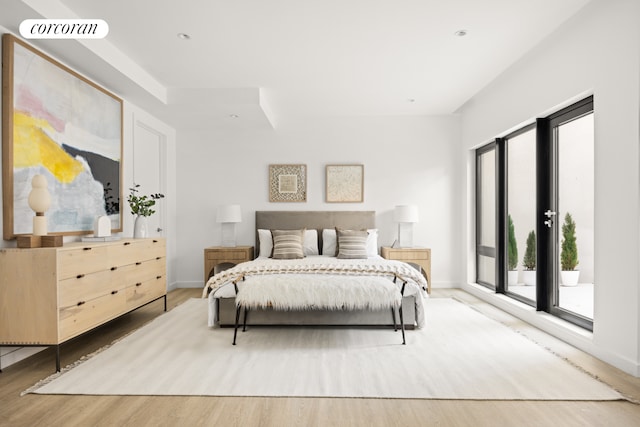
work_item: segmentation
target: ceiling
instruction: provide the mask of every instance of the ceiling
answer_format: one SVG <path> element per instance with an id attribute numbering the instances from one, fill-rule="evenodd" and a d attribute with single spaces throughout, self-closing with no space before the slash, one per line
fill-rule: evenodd
<path id="1" fill-rule="evenodd" d="M 204 129 L 213 127 L 251 129 L 270 129 L 285 121 L 299 116 L 426 115 L 451 114 L 586 4 L 588 0 L 201 0 L 1 0 L 0 24 L 18 35 L 19 22 L 29 18 L 92 18 L 105 20 L 109 26 L 107 38 L 100 40 L 29 40 L 36 46 L 127 100 L 147 110 L 178 129 Z M 178 33 L 189 34 L 189 40 L 177 38 Z M 467 36 L 455 36 L 457 30 L 466 30 Z"/>

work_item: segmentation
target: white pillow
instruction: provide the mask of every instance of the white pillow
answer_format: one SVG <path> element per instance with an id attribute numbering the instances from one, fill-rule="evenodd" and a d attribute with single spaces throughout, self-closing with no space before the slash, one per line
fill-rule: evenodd
<path id="1" fill-rule="evenodd" d="M 378 256 L 378 229 L 368 229 L 368 234 L 366 246 L 367 248 L 367 257 Z"/>
<path id="2" fill-rule="evenodd" d="M 303 250 L 305 256 L 314 255 L 319 255 L 317 229 L 307 229 L 304 235 Z"/>
<path id="3" fill-rule="evenodd" d="M 271 230 L 263 229 L 258 229 L 259 247 L 259 258 L 265 257 L 266 258 L 270 257 L 273 250 L 273 240 Z M 303 250 L 305 256 L 314 255 L 319 255 L 317 231 L 318 230 L 312 229 L 310 230 L 306 230 L 304 235 Z"/>
<path id="4" fill-rule="evenodd" d="M 272 235 L 270 230 L 264 229 L 258 229 L 259 245 L 259 253 L 258 258 L 266 258 L 270 257 L 273 249 L 273 240 Z"/>
<path id="5" fill-rule="evenodd" d="M 323 245 L 322 250 L 322 255 L 327 256 L 336 256 L 337 242 L 336 230 L 335 229 L 323 229 L 322 234 Z M 368 233 L 367 242 L 367 253 L 368 257 L 378 256 L 378 229 L 367 229 Z"/>
<path id="6" fill-rule="evenodd" d="M 322 234 L 323 245 L 322 251 L 322 255 L 336 257 L 337 241 L 336 229 L 323 229 Z"/>

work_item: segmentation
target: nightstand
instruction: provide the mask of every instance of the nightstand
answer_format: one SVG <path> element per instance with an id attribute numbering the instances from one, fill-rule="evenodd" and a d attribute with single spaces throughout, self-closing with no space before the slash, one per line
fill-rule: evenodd
<path id="1" fill-rule="evenodd" d="M 415 264 L 421 267 L 421 271 L 427 280 L 428 286 L 427 292 L 431 294 L 431 249 L 427 248 L 403 248 L 381 247 L 381 254 L 383 258 L 391 260 L 396 260 L 405 262 Z"/>
<path id="2" fill-rule="evenodd" d="M 218 264 L 227 263 L 238 264 L 244 262 L 254 260 L 254 246 L 247 246 L 225 247 L 215 246 L 217 247 L 209 247 L 204 249 L 204 277 L 205 283 L 214 273 L 214 269 Z"/>

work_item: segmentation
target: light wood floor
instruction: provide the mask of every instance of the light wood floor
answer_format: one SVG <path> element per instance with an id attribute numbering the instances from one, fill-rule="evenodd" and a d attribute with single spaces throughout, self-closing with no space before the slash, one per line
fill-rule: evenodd
<path id="1" fill-rule="evenodd" d="M 133 396 L 85 396 L 27 395 L 20 397 L 21 392 L 54 371 L 54 351 L 49 349 L 4 369 L 0 376 L 0 426 L 291 426 L 564 426 L 640 426 L 640 405 L 625 401 L 604 402 L 534 401 L 490 401 L 306 398 L 171 397 Z M 640 401 L 640 381 L 564 343 L 541 332 L 459 290 L 434 289 L 433 297 L 453 296 L 473 305 L 487 314 L 513 326 L 558 354 L 595 375 L 630 398 Z M 62 367 L 141 326 L 163 312 L 163 303 L 158 301 L 112 322 L 61 347 Z M 200 296 L 200 289 L 179 289 L 168 294 L 169 310 L 189 298 Z M 158 375 L 162 375 L 162 367 L 158 365 Z"/>

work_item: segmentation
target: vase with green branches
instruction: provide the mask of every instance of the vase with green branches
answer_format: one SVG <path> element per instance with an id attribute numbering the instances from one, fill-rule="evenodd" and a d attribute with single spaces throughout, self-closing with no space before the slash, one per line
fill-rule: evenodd
<path id="1" fill-rule="evenodd" d="M 134 226 L 134 238 L 141 238 L 148 237 L 147 224 L 146 218 L 157 212 L 152 208 L 156 205 L 156 201 L 164 197 L 164 195 L 160 193 L 156 193 L 148 195 L 140 195 L 139 190 L 140 184 L 134 184 L 134 186 L 129 189 L 130 193 L 127 199 L 131 210 L 131 214 L 136 215 Z"/>
<path id="2" fill-rule="evenodd" d="M 578 252 L 576 234 L 576 224 L 569 212 L 568 211 L 565 215 L 562 227 L 562 236 L 560 260 L 561 268 L 561 274 L 562 284 L 566 286 L 573 286 L 577 285 L 579 277 L 579 272 L 576 268 L 579 262 L 578 257 Z"/>
<path id="3" fill-rule="evenodd" d="M 514 223 L 513 223 L 511 215 L 508 215 L 508 244 L 507 248 L 508 258 L 507 262 L 508 266 L 508 285 L 513 285 L 517 284 L 518 271 L 517 273 L 518 255 L 517 242 L 516 240 Z"/>
<path id="4" fill-rule="evenodd" d="M 528 235 L 526 242 L 526 247 L 525 252 L 522 263 L 525 269 L 523 272 L 523 280 L 526 285 L 535 285 L 536 279 L 536 238 L 535 231 L 531 230 Z"/>

